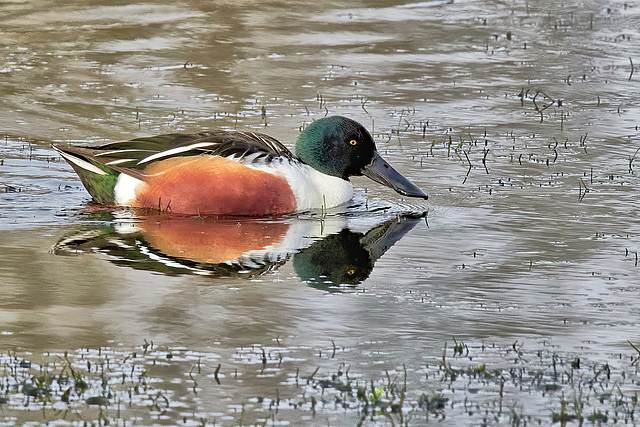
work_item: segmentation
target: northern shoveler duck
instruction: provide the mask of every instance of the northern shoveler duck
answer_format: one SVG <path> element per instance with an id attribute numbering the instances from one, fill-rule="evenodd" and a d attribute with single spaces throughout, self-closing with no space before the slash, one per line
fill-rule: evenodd
<path id="1" fill-rule="evenodd" d="M 353 194 L 349 176 L 364 175 L 395 190 L 402 195 L 426 199 L 427 195 L 393 168 L 381 157 L 369 132 L 358 122 L 342 116 L 334 116 L 314 121 L 299 135 L 296 145 L 296 156 L 277 140 L 261 133 L 230 131 L 217 131 L 186 135 L 172 134 L 112 143 L 96 147 L 54 147 L 71 165 L 95 201 L 101 204 L 156 209 L 164 212 L 184 214 L 260 216 L 291 213 L 338 206 L 350 200 Z"/>

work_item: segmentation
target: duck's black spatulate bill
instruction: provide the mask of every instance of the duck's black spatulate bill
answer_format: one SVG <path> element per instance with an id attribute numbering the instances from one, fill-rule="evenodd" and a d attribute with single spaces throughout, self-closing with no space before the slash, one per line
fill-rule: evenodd
<path id="1" fill-rule="evenodd" d="M 362 174 L 377 182 L 393 189 L 400 194 L 407 196 L 428 199 L 428 196 L 422 190 L 398 172 L 383 159 L 377 151 L 375 151 L 371 162 L 362 169 Z"/>

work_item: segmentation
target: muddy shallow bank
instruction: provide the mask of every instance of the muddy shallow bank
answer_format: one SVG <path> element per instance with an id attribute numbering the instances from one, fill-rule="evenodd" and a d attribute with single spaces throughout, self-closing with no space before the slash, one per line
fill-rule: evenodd
<path id="1" fill-rule="evenodd" d="M 632 2 L 568 2 L 486 1 L 293 5 L 275 2 L 165 4 L 160 1 L 142 4 L 11 2 L 1 4 L 0 123 L 0 344 L 3 368 L 0 396 L 3 424 L 42 423 L 53 420 L 158 423 L 279 424 L 418 424 L 444 419 L 448 425 L 592 421 L 633 423 L 638 389 L 636 347 L 640 339 L 637 309 L 640 305 L 638 175 L 638 30 L 640 7 Z M 374 134 L 379 150 L 394 166 L 431 196 L 427 203 L 399 198 L 390 190 L 356 177 L 354 204 L 332 213 L 264 219 L 244 234 L 251 245 L 298 235 L 297 243 L 267 257 L 221 274 L 212 274 L 215 256 L 170 252 L 154 228 L 139 227 L 144 220 L 95 211 L 73 170 L 50 149 L 50 142 L 90 143 L 174 132 L 194 132 L 217 127 L 260 130 L 291 146 L 304 124 L 330 114 L 344 114 L 365 124 Z M 427 215 L 397 235 L 382 250 L 372 243 L 399 215 Z M 335 263 L 358 275 L 327 278 L 317 254 L 361 255 Z M 197 233 L 206 221 L 198 219 L 187 227 Z"/>
<path id="2" fill-rule="evenodd" d="M 278 339 L 271 345 L 236 348 L 234 353 L 199 352 L 181 348 L 160 348 L 148 341 L 131 352 L 108 348 L 42 355 L 37 365 L 18 353 L 2 355 L 5 394 L 0 402 L 14 417 L 4 419 L 7 426 L 19 422 L 75 424 L 200 425 L 365 425 L 369 424 L 420 425 L 431 422 L 441 425 L 548 425 L 553 423 L 636 424 L 638 402 L 638 363 L 640 351 L 619 353 L 607 361 L 593 362 L 577 356 L 567 359 L 548 345 L 532 352 L 516 342 L 509 347 L 485 346 L 474 347 L 454 340 L 439 360 L 427 360 L 419 367 L 402 365 L 371 378 L 361 375 L 359 363 L 347 363 L 349 349 L 333 344 L 331 348 L 293 348 Z M 305 372 L 298 367 L 301 363 L 317 365 L 313 371 Z"/>

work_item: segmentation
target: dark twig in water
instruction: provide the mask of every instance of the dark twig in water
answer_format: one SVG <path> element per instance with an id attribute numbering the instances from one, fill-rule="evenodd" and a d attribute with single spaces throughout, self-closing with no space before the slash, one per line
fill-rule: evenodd
<path id="1" fill-rule="evenodd" d="M 466 151 L 463 151 L 463 155 L 464 154 L 469 165 L 469 168 L 467 172 L 464 181 L 463 179 L 463 184 L 467 182 L 466 181 L 472 169 L 472 165 L 470 161 Z"/>
<path id="2" fill-rule="evenodd" d="M 539 112 L 541 118 L 540 122 L 543 122 L 543 112 L 552 105 L 555 103 L 554 99 L 550 97 L 544 92 L 540 90 L 538 90 L 532 99 L 532 101 L 534 105 L 535 111 Z M 539 96 L 537 95 L 541 95 L 545 97 L 545 99 L 550 101 L 549 103 L 541 108 L 537 105 L 536 98 Z"/>
<path id="3" fill-rule="evenodd" d="M 640 349 L 630 341 L 628 340 L 627 340 L 628 342 L 631 346 L 638 354 L 640 357 Z M 640 358 L 636 358 L 631 364 L 633 365 L 637 363 L 638 360 L 640 360 Z"/>
<path id="4" fill-rule="evenodd" d="M 631 66 L 631 70 L 630 75 L 628 79 L 628 81 L 631 81 L 631 79 L 634 73 L 634 65 L 631 57 L 629 57 L 630 64 Z"/>
<path id="5" fill-rule="evenodd" d="M 632 167 L 632 163 L 634 160 L 636 156 L 640 150 L 640 146 L 635 152 L 633 156 L 631 158 L 630 156 L 629 165 L 629 172 L 631 173 L 633 172 Z"/>
<path id="6" fill-rule="evenodd" d="M 489 174 L 489 172 L 488 168 L 486 164 L 486 159 L 489 152 L 489 151 L 488 147 L 487 149 L 483 150 L 484 151 L 484 155 L 482 161 L 482 163 L 484 167 L 487 174 Z"/>
<path id="7" fill-rule="evenodd" d="M 195 395 L 196 394 L 197 396 L 197 392 L 198 384 L 194 377 L 193 376 L 193 371 L 196 367 L 197 366 L 192 366 L 191 371 L 190 369 L 189 376 L 190 378 L 193 382 L 194 383 L 192 389 Z"/>
<path id="8" fill-rule="evenodd" d="M 558 156 L 557 147 L 559 144 L 556 138 L 554 137 L 553 136 L 554 143 L 555 141 L 555 146 L 551 147 L 551 144 L 549 144 L 549 148 L 554 152 L 554 159 L 552 163 L 555 163 L 557 160 Z M 568 137 L 567 140 L 565 142 L 565 147 L 566 149 L 566 144 L 568 140 Z"/>
<path id="9" fill-rule="evenodd" d="M 399 135 L 400 133 L 400 125 L 401 125 L 405 110 L 404 111 L 404 107 L 401 111 L 401 112 L 398 124 L 397 134 Z"/>
<path id="10" fill-rule="evenodd" d="M 307 384 L 308 382 L 308 384 L 312 381 L 313 381 L 314 376 L 316 375 L 320 368 L 319 365 L 314 371 L 308 378 Z"/>
<path id="11" fill-rule="evenodd" d="M 366 104 L 370 99 L 369 97 L 365 98 L 363 97 L 361 101 L 361 106 L 364 111 L 368 114 L 369 114 L 368 110 L 366 108 Z"/>
<path id="12" fill-rule="evenodd" d="M 214 372 L 214 378 L 217 384 L 220 385 L 221 383 L 218 375 L 221 367 L 221 364 L 219 363 L 215 371 Z"/>
<path id="13" fill-rule="evenodd" d="M 589 189 L 582 178 L 580 178 L 579 181 L 579 196 L 578 201 L 581 202 L 589 191 Z"/>

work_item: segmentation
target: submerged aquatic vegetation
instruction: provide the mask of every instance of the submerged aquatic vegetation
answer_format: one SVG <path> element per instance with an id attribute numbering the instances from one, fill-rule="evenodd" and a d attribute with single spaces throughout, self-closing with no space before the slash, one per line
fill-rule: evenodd
<path id="1" fill-rule="evenodd" d="M 148 352 L 150 345 L 146 340 L 142 347 L 131 352 L 123 352 L 107 348 L 78 350 L 72 353 L 48 353 L 37 356 L 12 352 L 0 354 L 0 393 L 3 412 L 0 421 L 2 425 L 22 424 L 26 422 L 48 422 L 52 420 L 66 421 L 70 424 L 84 425 L 97 423 L 106 425 L 111 421 L 124 421 L 146 417 L 160 417 L 176 403 L 170 401 L 174 394 L 170 389 L 154 387 L 154 383 L 164 381 L 157 377 L 150 377 L 149 368 L 167 366 L 169 353 L 156 350 Z M 142 415 L 137 414 L 140 408 L 144 409 Z"/>
<path id="2" fill-rule="evenodd" d="M 589 360 L 589 354 L 558 354 L 555 348 L 542 344 L 540 349 L 530 351 L 517 342 L 510 345 L 469 344 L 455 340 L 451 347 L 445 344 L 442 358 L 419 366 L 400 366 L 371 375 L 372 367 L 363 367 L 368 373 L 354 372 L 359 365 L 347 362 L 348 352 L 337 352 L 336 344 L 328 355 L 305 348 L 285 347 L 279 338 L 277 347 L 253 346 L 239 349 L 227 359 L 212 353 L 197 353 L 184 348 L 162 349 L 148 342 L 130 352 L 105 348 L 95 350 L 83 349 L 68 353 L 24 354 L 13 352 L 0 354 L 0 424 L 50 423 L 74 425 L 145 424 L 217 425 L 299 423 L 316 422 L 329 425 L 418 425 L 430 422 L 447 425 L 509 424 L 528 425 L 577 422 L 608 423 L 632 423 L 636 421 L 640 380 L 638 347 L 632 344 L 628 352 L 610 355 L 609 360 Z M 319 363 L 314 371 L 306 375 L 300 371 L 300 361 Z"/>

